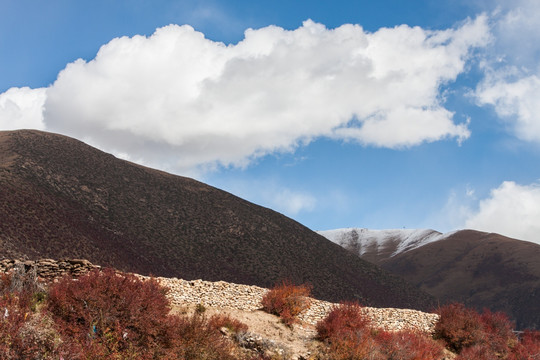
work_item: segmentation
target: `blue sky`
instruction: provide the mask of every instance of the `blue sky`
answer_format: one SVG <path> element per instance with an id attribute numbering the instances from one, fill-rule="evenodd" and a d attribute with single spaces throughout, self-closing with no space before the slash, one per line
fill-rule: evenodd
<path id="1" fill-rule="evenodd" d="M 125 159 L 195 178 L 286 214 L 316 231 L 343 227 L 392 228 L 433 228 L 442 232 L 467 227 L 540 242 L 540 5 L 536 0 L 504 1 L 181 1 L 150 0 L 57 1 L 0 0 L 0 129 L 35 128 L 70 135 Z"/>

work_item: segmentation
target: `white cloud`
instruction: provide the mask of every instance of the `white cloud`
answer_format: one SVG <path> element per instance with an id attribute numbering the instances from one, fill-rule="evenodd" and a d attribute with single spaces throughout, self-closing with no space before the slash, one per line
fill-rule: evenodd
<path id="1" fill-rule="evenodd" d="M 540 78 L 540 30 L 540 2 L 533 0 L 512 1 L 510 10 L 507 1 L 502 1 L 502 11 L 494 16 L 494 22 L 493 29 L 496 41 L 488 52 L 484 65 L 486 77 L 477 87 L 475 94 L 479 105 L 492 105 L 500 117 L 509 123 L 514 134 L 522 140 L 540 142 Z"/>
<path id="2" fill-rule="evenodd" d="M 308 20 L 298 29 L 290 31 L 274 26 L 245 31 L 245 39 L 233 46 L 209 40 L 189 26 L 170 25 L 159 29 L 150 37 L 141 36 L 116 38 L 101 48 L 94 60 L 87 62 L 80 59 L 67 65 L 47 91 L 44 118 L 46 129 L 74 136 L 115 154 L 127 154 L 148 164 L 168 170 L 183 171 L 217 166 L 245 166 L 255 158 L 276 152 L 288 152 L 319 137 L 327 137 L 381 147 L 402 148 L 447 138 L 466 139 L 469 135 L 468 125 L 455 123 L 451 112 L 446 109 L 440 95 L 442 85 L 453 81 L 461 73 L 473 47 L 485 45 L 489 38 L 486 16 L 480 16 L 454 29 L 431 31 L 405 25 L 369 33 L 357 25 L 344 25 L 332 30 Z"/>
<path id="3" fill-rule="evenodd" d="M 256 179 L 244 180 L 234 179 L 234 181 L 228 181 L 220 178 L 216 179 L 206 178 L 205 182 L 211 183 L 219 188 L 226 188 L 237 196 L 248 200 L 254 203 L 273 209 L 290 217 L 294 217 L 299 214 L 314 211 L 318 204 L 318 199 L 311 193 L 303 190 L 291 188 L 282 184 L 279 180 L 273 179 Z"/>
<path id="4" fill-rule="evenodd" d="M 500 233 L 507 236 L 540 244 L 540 184 L 520 185 L 512 181 L 505 181 L 497 188 L 492 190 L 489 197 L 480 201 L 478 210 L 471 213 L 465 223 L 466 227 L 483 231 Z"/>
<path id="5" fill-rule="evenodd" d="M 281 189 L 274 193 L 272 197 L 268 196 L 269 203 L 272 205 L 271 207 L 280 211 L 289 216 L 294 216 L 301 212 L 308 212 L 314 210 L 317 202 L 315 197 L 310 194 L 303 192 L 293 191 L 289 189 Z"/>
<path id="6" fill-rule="evenodd" d="M 493 105 L 498 115 L 511 121 L 516 136 L 523 140 L 530 141 L 540 142 L 540 71 L 537 75 L 526 76 L 515 80 L 508 80 L 503 76 L 496 74 L 490 75 L 477 89 L 478 102 L 483 105 L 488 104 Z"/>
<path id="7" fill-rule="evenodd" d="M 44 129 L 43 116 L 43 108 L 46 98 L 46 90 L 43 88 L 35 89 L 31 89 L 27 87 L 21 88 L 10 88 L 5 92 L 0 94 L 0 130 L 12 130 L 25 128 L 30 129 Z"/>

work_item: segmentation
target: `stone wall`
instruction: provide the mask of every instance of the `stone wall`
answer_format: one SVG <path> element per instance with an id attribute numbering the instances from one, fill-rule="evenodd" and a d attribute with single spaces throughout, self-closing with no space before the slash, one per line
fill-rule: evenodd
<path id="1" fill-rule="evenodd" d="M 158 282 L 170 289 L 168 296 L 173 305 L 184 306 L 199 304 L 209 307 L 217 307 L 251 311 L 262 309 L 261 299 L 268 290 L 257 286 L 252 286 L 229 283 L 224 281 L 212 282 L 200 280 L 185 280 L 173 278 L 157 278 Z M 383 308 L 371 308 L 367 307 L 363 310 L 372 320 L 375 326 L 383 329 L 392 331 L 408 329 L 425 332 L 432 332 L 438 319 L 438 315 L 407 309 Z M 35 261 L 0 260 L 0 272 L 6 272 L 15 269 L 22 269 L 26 272 L 35 271 L 38 278 L 49 281 L 67 274 L 77 277 L 86 272 L 99 267 L 86 260 L 68 260 L 56 261 L 49 258 Z M 311 307 L 299 316 L 300 320 L 313 325 L 325 317 L 335 304 L 311 298 Z M 148 277 L 138 275 L 142 278 Z"/>
<path id="2" fill-rule="evenodd" d="M 253 311 L 262 308 L 261 299 L 268 290 L 260 287 L 228 283 L 223 281 L 211 282 L 200 280 L 193 280 L 189 281 L 175 278 L 156 278 L 160 283 L 171 290 L 168 295 L 174 305 L 183 306 L 188 306 L 192 304 L 201 304 L 205 306 L 237 309 L 247 311 Z M 425 313 L 420 311 L 407 309 L 364 307 L 364 313 L 371 318 L 376 327 L 392 331 L 402 330 L 406 329 L 432 333 L 439 318 L 438 314 Z M 300 320 L 313 325 L 325 317 L 336 304 L 311 298 L 311 305 L 309 309 L 299 315 Z"/>
<path id="3" fill-rule="evenodd" d="M 34 261 L 30 260 L 19 260 L 5 259 L 0 261 L 0 272 L 7 272 L 16 269 L 24 270 L 26 272 L 35 271 L 38 278 L 45 281 L 51 281 L 66 274 L 75 277 L 77 277 L 95 268 L 100 268 L 100 266 L 94 265 L 87 260 L 79 259 L 63 260 L 43 259 Z"/>

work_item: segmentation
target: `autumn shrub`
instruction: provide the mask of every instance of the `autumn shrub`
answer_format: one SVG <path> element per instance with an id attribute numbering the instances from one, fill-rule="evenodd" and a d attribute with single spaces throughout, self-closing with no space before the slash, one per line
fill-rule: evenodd
<path id="1" fill-rule="evenodd" d="M 493 360 L 502 359 L 502 357 L 497 356 L 493 350 L 489 345 L 484 343 L 480 344 L 476 344 L 472 346 L 463 349 L 461 352 L 454 360 Z"/>
<path id="2" fill-rule="evenodd" d="M 0 299 L 0 358 L 8 360 L 11 359 L 43 359 L 56 354 L 60 343 L 60 338 L 52 326 L 52 321 L 46 314 L 36 313 L 28 306 L 28 301 L 22 299 L 15 293 L 4 293 Z"/>
<path id="3" fill-rule="evenodd" d="M 533 360 L 540 359 L 540 331 L 525 330 L 521 335 L 519 343 L 514 347 L 512 352 L 508 358 L 510 360 Z"/>
<path id="4" fill-rule="evenodd" d="M 342 303 L 332 309 L 324 319 L 317 323 L 316 327 L 319 340 L 323 341 L 329 339 L 339 338 L 348 335 L 354 335 L 360 333 L 367 333 L 371 331 L 371 321 L 362 311 L 362 307 L 357 303 L 348 302 L 350 303 Z"/>
<path id="5" fill-rule="evenodd" d="M 514 325 L 507 315 L 501 312 L 492 312 L 486 308 L 481 315 L 472 309 L 468 309 L 462 304 L 450 304 L 439 309 L 440 319 L 435 328 L 435 337 L 444 340 L 449 349 L 460 354 L 459 359 L 509 359 L 515 356 L 516 352 L 523 348 L 514 333 Z"/>
<path id="6" fill-rule="evenodd" d="M 96 269 L 74 280 L 66 276 L 50 287 L 47 308 L 55 322 L 60 333 L 71 341 L 71 346 L 81 352 L 90 351 L 112 357 L 116 354 L 129 353 L 137 349 L 141 352 L 159 354 L 162 349 L 172 346 L 172 333 L 168 314 L 170 309 L 165 290 L 153 279 L 144 281 L 131 274 L 118 274 L 112 268 L 101 271 Z"/>
<path id="7" fill-rule="evenodd" d="M 374 359 L 372 360 L 384 359 L 381 350 L 380 346 L 374 337 L 371 322 L 367 316 L 363 314 L 361 306 L 357 303 L 348 302 L 350 303 L 342 303 L 334 307 L 323 320 L 319 321 L 316 326 L 317 334 L 317 338 L 325 343 L 321 356 L 322 359 L 333 360 L 358 359 Z"/>
<path id="8" fill-rule="evenodd" d="M 386 360 L 379 344 L 373 337 L 365 333 L 358 333 L 356 334 L 348 334 L 342 337 L 337 337 L 325 342 L 326 346 L 325 350 L 318 356 L 322 359 L 327 360 L 349 360 L 353 359 L 370 360 Z"/>
<path id="9" fill-rule="evenodd" d="M 454 303 L 440 307 L 436 312 L 441 316 L 435 327 L 434 335 L 435 339 L 440 339 L 444 341 L 449 349 L 458 353 L 464 348 L 472 346 L 481 342 L 485 334 L 482 328 L 481 319 L 479 314 L 475 310 L 466 308 L 463 304 L 458 303 Z"/>
<path id="10" fill-rule="evenodd" d="M 486 346 L 491 349 L 493 353 L 500 358 L 506 358 L 508 355 L 517 344 L 518 340 L 513 331 L 515 327 L 514 323 L 509 319 L 507 315 L 501 312 L 492 312 L 485 308 L 480 316 L 480 319 L 484 335 L 481 343 L 488 345 Z"/>
<path id="11" fill-rule="evenodd" d="M 190 316 L 174 317 L 175 321 L 173 326 L 176 343 L 173 351 L 169 354 L 171 358 L 189 360 L 197 360 L 201 359 L 210 360 L 233 360 L 238 359 L 237 350 L 231 340 L 221 335 L 218 329 L 203 316 L 196 314 Z"/>
<path id="12" fill-rule="evenodd" d="M 444 346 L 440 343 L 432 339 L 431 337 L 424 333 L 409 331 L 389 332 L 381 331 L 375 336 L 381 348 L 381 352 L 386 360 L 429 360 L 438 359 L 442 358 Z"/>
<path id="13" fill-rule="evenodd" d="M 248 330 L 248 326 L 240 321 L 236 319 L 234 319 L 227 315 L 223 314 L 218 314 L 211 317 L 208 322 L 209 327 L 213 329 L 218 331 L 223 328 L 225 328 L 232 333 L 236 333 L 245 332 Z"/>
<path id="14" fill-rule="evenodd" d="M 294 323 L 298 314 L 309 308 L 310 304 L 309 295 L 310 297 L 311 289 L 308 285 L 294 285 L 288 281 L 283 281 L 282 283 L 269 290 L 263 297 L 261 301 L 264 309 L 267 312 L 279 316 L 285 324 L 290 325 Z"/>

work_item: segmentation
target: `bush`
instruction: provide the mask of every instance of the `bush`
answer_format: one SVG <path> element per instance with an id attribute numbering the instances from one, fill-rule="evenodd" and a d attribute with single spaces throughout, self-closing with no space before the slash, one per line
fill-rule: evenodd
<path id="1" fill-rule="evenodd" d="M 520 341 L 514 348 L 508 359 L 511 360 L 536 359 L 540 359 L 540 331 L 535 331 L 527 330 L 520 336 Z"/>
<path id="2" fill-rule="evenodd" d="M 341 303 L 341 304 L 333 308 L 324 319 L 317 323 L 316 327 L 319 340 L 323 341 L 329 339 L 337 339 L 346 336 L 354 336 L 359 333 L 371 332 L 371 323 L 368 317 L 362 313 L 362 307 L 357 303 Z"/>
<path id="3" fill-rule="evenodd" d="M 262 301 L 263 309 L 267 312 L 279 316 L 285 324 L 292 325 L 296 320 L 297 315 L 309 308 L 310 304 L 309 295 L 310 297 L 311 289 L 309 286 L 305 285 L 296 286 L 286 280 L 281 283 L 270 290 L 263 296 Z"/>
<path id="4" fill-rule="evenodd" d="M 72 340 L 71 347 L 73 351 L 88 351 L 98 354 L 104 354 L 111 357 L 116 354 L 127 354 L 133 352 L 133 348 L 139 348 L 142 352 L 159 354 L 162 348 L 171 347 L 172 337 L 168 314 L 170 309 L 168 300 L 165 296 L 166 290 L 159 285 L 155 279 L 144 281 L 131 274 L 118 274 L 112 269 L 106 269 L 102 271 L 94 270 L 76 280 L 66 277 L 50 287 L 47 309 L 56 323 L 59 331 L 63 336 Z"/>
<path id="5" fill-rule="evenodd" d="M 60 341 L 58 334 L 54 330 L 50 318 L 43 314 L 34 313 L 28 305 L 27 300 L 22 300 L 15 294 L 4 294 L 0 299 L 0 359 L 43 359 L 56 354 Z"/>
<path id="6" fill-rule="evenodd" d="M 388 360 L 381 351 L 381 347 L 373 337 L 368 334 L 359 333 L 357 334 L 349 334 L 343 337 L 336 338 L 332 338 L 327 347 L 325 353 L 321 357 L 326 360 L 351 360 L 353 359 Z"/>
<path id="7" fill-rule="evenodd" d="M 507 359 L 514 353 L 519 345 L 517 337 L 514 334 L 514 325 L 510 320 L 507 315 L 501 312 L 492 312 L 485 308 L 481 315 L 474 310 L 465 308 L 463 304 L 450 304 L 439 309 L 439 313 L 441 317 L 435 328 L 435 337 L 445 341 L 448 348 L 461 354 L 460 359 Z"/>
<path id="8" fill-rule="evenodd" d="M 506 358 L 511 351 L 517 344 L 518 340 L 513 331 L 514 327 L 514 323 L 511 322 L 507 315 L 501 312 L 492 312 L 485 308 L 483 312 L 480 316 L 481 323 L 484 334 L 482 343 L 487 344 L 485 345 L 493 351 L 491 352 L 500 358 Z"/>
<path id="9" fill-rule="evenodd" d="M 218 331 L 222 328 L 226 328 L 228 330 L 233 333 L 239 333 L 248 331 L 248 326 L 240 321 L 236 319 L 234 319 L 227 315 L 213 315 L 209 320 L 209 327 L 214 330 Z"/>
<path id="10" fill-rule="evenodd" d="M 439 343 L 427 335 L 422 333 L 407 331 L 401 331 L 397 332 L 381 332 L 375 336 L 381 346 L 381 351 L 384 355 L 384 359 L 393 360 L 430 360 L 442 358 L 444 346 Z"/>
<path id="11" fill-rule="evenodd" d="M 197 359 L 212 360 L 234 360 L 239 358 L 232 342 L 227 338 L 221 335 L 217 329 L 208 322 L 204 316 L 196 314 L 189 317 L 174 317 L 174 331 L 177 342 L 174 350 L 169 353 L 170 359 L 199 360 Z"/>
<path id="12" fill-rule="evenodd" d="M 360 359 L 383 360 L 430 360 L 442 358 L 443 346 L 429 337 L 425 334 L 406 331 L 396 332 L 389 332 L 373 329 L 369 318 L 363 314 L 361 306 L 356 303 L 343 303 L 332 309 L 326 317 L 317 324 L 318 339 L 323 341 L 326 345 L 320 358 L 331 360 Z"/>
<path id="13" fill-rule="evenodd" d="M 334 307 L 323 320 L 319 321 L 316 326 L 318 339 L 325 342 L 326 346 L 323 357 L 324 359 L 333 360 L 358 359 L 383 359 L 380 347 L 372 335 L 371 321 L 362 313 L 362 307 L 356 303 L 343 303 Z"/>
<path id="14" fill-rule="evenodd" d="M 494 360 L 499 358 L 490 347 L 486 344 L 477 344 L 470 347 L 462 349 L 462 352 L 453 360 Z"/>
<path id="15" fill-rule="evenodd" d="M 446 344 L 449 349 L 458 353 L 464 348 L 472 346 L 481 342 L 483 338 L 484 334 L 481 323 L 480 315 L 474 310 L 465 308 L 464 304 L 454 303 L 439 308 L 436 312 L 441 316 L 436 326 L 434 335 L 435 339 L 442 339 Z"/>

